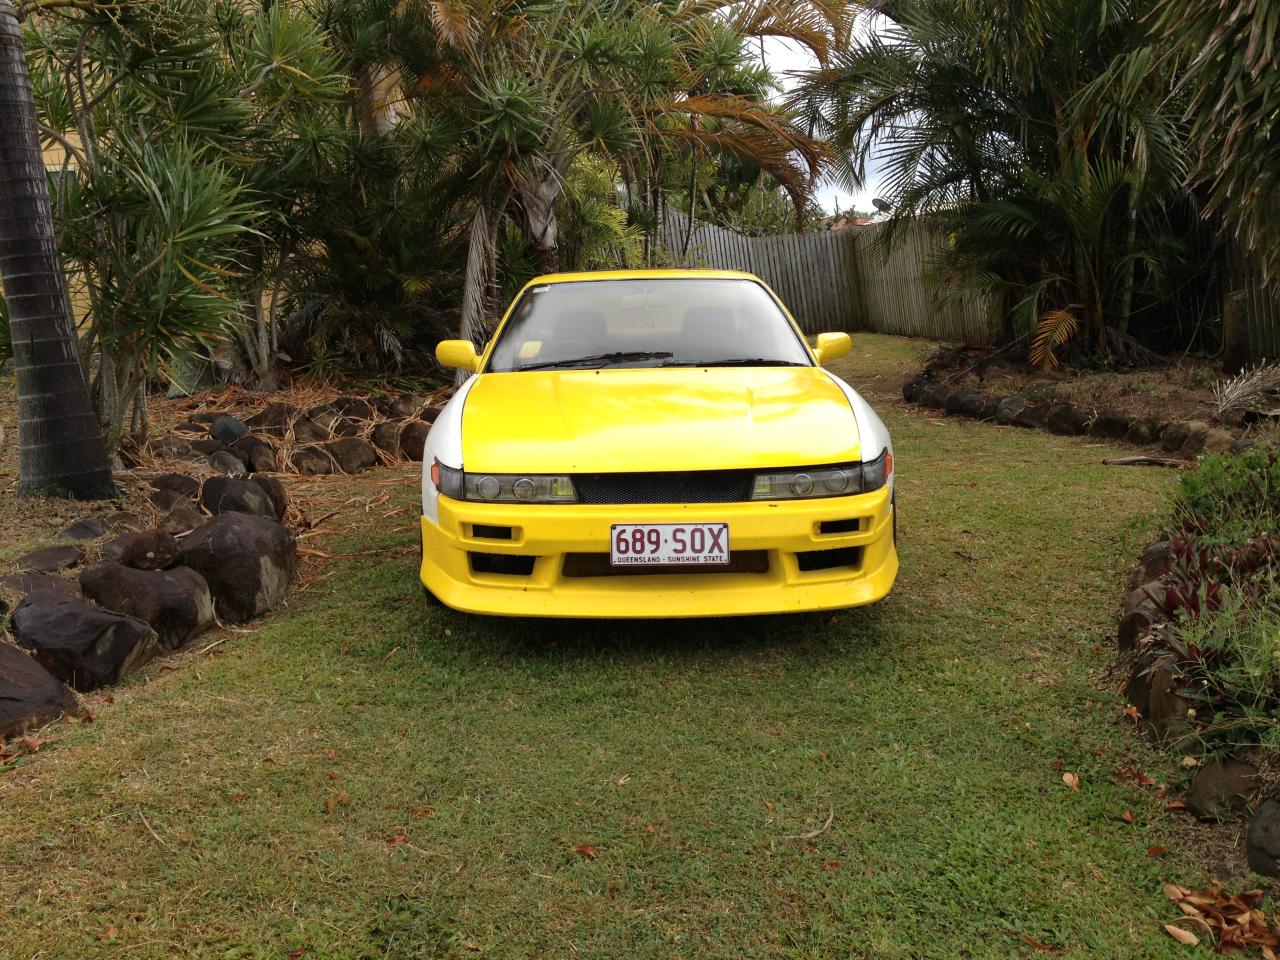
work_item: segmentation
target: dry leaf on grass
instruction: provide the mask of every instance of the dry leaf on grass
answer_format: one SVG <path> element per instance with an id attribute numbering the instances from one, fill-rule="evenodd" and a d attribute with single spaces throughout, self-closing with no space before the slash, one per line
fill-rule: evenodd
<path id="1" fill-rule="evenodd" d="M 1170 923 L 1167 923 L 1163 925 L 1165 931 L 1172 937 L 1179 942 L 1191 946 L 1199 945 L 1199 939 L 1194 933 Z"/>
<path id="2" fill-rule="evenodd" d="M 1121 815 L 1121 819 L 1126 823 L 1131 824 L 1135 823 L 1135 814 L 1130 810 L 1125 810 Z"/>
<path id="3" fill-rule="evenodd" d="M 1169 853 L 1168 849 L 1160 845 L 1154 845 L 1147 848 L 1146 857 L 1154 859 L 1162 857 Z"/>
<path id="4" fill-rule="evenodd" d="M 589 844 L 581 844 L 572 848 L 574 852 L 589 860 L 593 860 L 598 856 L 596 848 Z"/>
<path id="5" fill-rule="evenodd" d="M 1078 773 L 1067 772 L 1062 774 L 1062 781 L 1075 792 L 1080 792 L 1080 779 Z"/>
<path id="6" fill-rule="evenodd" d="M 1163 888 L 1164 895 L 1179 907 L 1185 916 L 1173 923 L 1164 925 L 1169 935 L 1189 945 L 1199 941 L 1185 938 L 1196 936 L 1175 924 L 1192 923 L 1208 937 L 1219 952 L 1230 953 L 1253 949 L 1260 950 L 1264 958 L 1274 958 L 1280 946 L 1280 934 L 1260 907 L 1264 892 L 1257 889 L 1228 896 L 1218 882 L 1199 891 L 1167 882 Z"/>

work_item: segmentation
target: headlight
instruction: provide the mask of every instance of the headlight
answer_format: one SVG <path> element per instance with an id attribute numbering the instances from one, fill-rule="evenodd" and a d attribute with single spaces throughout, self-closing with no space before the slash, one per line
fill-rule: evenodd
<path id="1" fill-rule="evenodd" d="M 536 475 L 469 473 L 434 461 L 431 470 L 432 480 L 441 493 L 453 499 L 484 502 L 565 503 L 577 503 L 576 491 L 570 477 L 558 475 Z"/>
<path id="2" fill-rule="evenodd" d="M 892 454 L 886 449 L 876 460 L 866 462 L 825 466 L 797 470 L 762 473 L 756 476 L 752 493 L 752 500 L 800 499 L 845 496 L 874 491 L 885 485 L 892 472 Z"/>

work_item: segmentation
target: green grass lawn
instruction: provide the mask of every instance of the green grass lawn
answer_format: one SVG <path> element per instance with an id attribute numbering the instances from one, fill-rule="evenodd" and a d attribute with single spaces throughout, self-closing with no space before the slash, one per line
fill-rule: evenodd
<path id="1" fill-rule="evenodd" d="M 535 622 L 479 619 L 428 606 L 416 585 L 415 509 L 387 521 L 362 513 L 322 549 L 354 555 L 260 628 L 120 687 L 91 724 L 53 728 L 58 742 L 0 778 L 0 957 L 64 958 L 804 957 L 1043 957 L 1025 938 L 1083 957 L 1186 957 L 1160 927 L 1177 914 L 1159 892 L 1164 879 L 1203 880 L 1157 797 L 1115 777 L 1127 765 L 1172 775 L 1120 722 L 1121 700 L 1104 678 L 1121 577 L 1161 510 L 1172 472 L 1101 466 L 1107 451 L 1086 442 L 926 415 L 894 398 L 921 343 L 861 335 L 841 371 L 865 389 L 896 436 L 902 571 L 893 595 L 879 606 L 830 616 L 654 623 Z M 390 505 L 415 503 L 416 479 L 406 470 Z M 1173 850 L 1163 861 L 1146 856 L 1153 843 Z M 1062 782 L 1062 772 L 1079 772 L 1078 794 Z"/>

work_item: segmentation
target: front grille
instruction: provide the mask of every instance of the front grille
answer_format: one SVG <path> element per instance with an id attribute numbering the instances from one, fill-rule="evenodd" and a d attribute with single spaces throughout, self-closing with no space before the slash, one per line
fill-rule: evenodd
<path id="1" fill-rule="evenodd" d="M 798 567 L 803 572 L 808 572 L 840 568 L 858 568 L 861 562 L 862 554 L 862 547 L 849 547 L 832 549 L 798 552 L 796 556 Z"/>
<path id="2" fill-rule="evenodd" d="M 580 502 L 586 504 L 664 504 L 745 502 L 750 499 L 754 483 L 754 472 L 745 470 L 723 470 L 644 473 L 615 473 L 575 474 L 573 478 Z"/>
<path id="3" fill-rule="evenodd" d="M 655 575 L 691 575 L 724 573 L 743 574 L 763 574 L 769 571 L 768 551 L 762 550 L 730 551 L 730 563 L 717 565 L 687 564 L 658 565 L 634 564 L 615 566 L 610 563 L 609 553 L 569 553 L 565 555 L 562 574 L 567 578 Z"/>

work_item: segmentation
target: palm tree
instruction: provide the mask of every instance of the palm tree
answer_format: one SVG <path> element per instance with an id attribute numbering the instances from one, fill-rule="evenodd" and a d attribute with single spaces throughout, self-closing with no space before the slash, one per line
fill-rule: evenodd
<path id="1" fill-rule="evenodd" d="M 76 345 L 74 326 L 53 228 L 47 180 L 18 18 L 11 0 L 0 0 L 0 277 L 8 307 L 18 389 L 20 441 L 20 489 L 24 495 L 63 494 L 83 500 L 113 497 L 115 490 L 102 434 L 91 404 Z"/>

